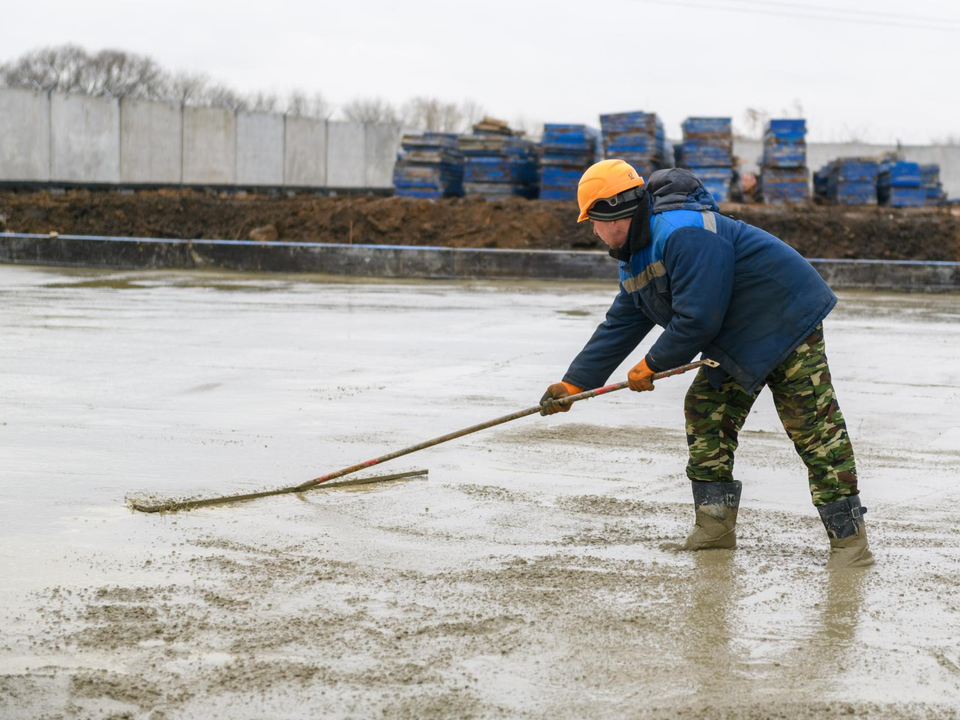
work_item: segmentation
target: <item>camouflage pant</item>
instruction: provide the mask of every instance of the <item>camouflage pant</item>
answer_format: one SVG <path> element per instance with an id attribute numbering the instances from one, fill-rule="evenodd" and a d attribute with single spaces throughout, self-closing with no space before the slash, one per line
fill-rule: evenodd
<path id="1" fill-rule="evenodd" d="M 831 381 L 821 324 L 792 354 L 767 377 L 765 383 L 772 391 L 776 408 L 783 426 L 808 470 L 809 484 L 814 506 L 821 506 L 858 493 L 854 453 Z M 685 398 L 686 430 L 689 448 L 688 477 L 696 481 L 733 481 L 734 452 L 738 446 L 738 434 L 762 387 L 750 395 L 728 375 L 718 392 L 709 382 L 701 368 Z"/>

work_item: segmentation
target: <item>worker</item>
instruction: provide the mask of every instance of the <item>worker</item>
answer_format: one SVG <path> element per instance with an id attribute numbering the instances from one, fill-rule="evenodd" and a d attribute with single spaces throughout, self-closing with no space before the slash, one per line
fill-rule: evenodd
<path id="1" fill-rule="evenodd" d="M 810 492 L 831 544 L 827 568 L 864 567 L 875 562 L 868 546 L 852 445 L 834 391 L 825 350 L 823 320 L 838 302 L 836 296 L 809 263 L 787 244 L 761 229 L 720 214 L 716 202 L 696 176 L 684 168 L 654 171 L 646 184 L 633 167 L 621 159 L 608 159 L 592 165 L 578 183 L 579 223 L 588 220 L 620 266 L 620 289 L 604 320 L 569 367 L 561 382 L 550 385 L 540 402 L 546 414 L 570 410 L 554 400 L 604 385 L 611 374 L 657 324 L 665 329 L 627 376 L 631 391 L 654 391 L 653 374 L 690 362 L 698 353 L 718 367 L 701 366 L 686 395 L 684 408 L 689 457 L 686 471 L 692 486 L 696 524 L 686 540 L 672 547 L 685 551 L 733 547 L 742 484 L 732 476 L 738 434 L 764 385 L 770 387 L 781 422 L 808 470 Z"/>

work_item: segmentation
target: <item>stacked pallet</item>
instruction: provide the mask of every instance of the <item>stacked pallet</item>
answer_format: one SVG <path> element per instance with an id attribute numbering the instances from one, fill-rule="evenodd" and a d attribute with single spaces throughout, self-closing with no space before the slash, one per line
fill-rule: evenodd
<path id="1" fill-rule="evenodd" d="M 538 166 L 536 144 L 510 129 L 506 123 L 489 118 L 473 126 L 473 134 L 459 136 L 458 147 L 464 158 L 464 191 L 466 196 L 477 196 L 492 200 L 512 196 L 535 198 L 537 194 Z"/>
<path id="2" fill-rule="evenodd" d="M 393 182 L 397 196 L 423 198 L 437 198 L 463 195 L 463 181 L 464 167 L 463 158 L 457 147 L 457 135 L 445 133 L 425 133 L 421 135 L 404 135 L 401 141 L 401 149 L 394 167 Z"/>
<path id="3" fill-rule="evenodd" d="M 676 166 L 688 169 L 697 175 L 717 202 L 725 202 L 729 200 L 733 173 L 733 145 L 731 118 L 687 118 L 682 124 L 683 142 L 675 148 Z"/>
<path id="4" fill-rule="evenodd" d="M 925 191 L 926 205 L 941 205 L 946 199 L 946 195 L 943 190 L 940 180 L 940 167 L 936 164 L 919 165 L 921 176 L 921 184 Z"/>
<path id="5" fill-rule="evenodd" d="M 920 167 L 917 163 L 904 161 L 888 158 L 880 164 L 877 191 L 880 204 L 896 207 L 917 207 L 926 205 L 926 190 L 922 185 Z"/>
<path id="6" fill-rule="evenodd" d="M 473 126 L 473 134 L 478 135 L 499 135 L 512 136 L 520 134 L 510 128 L 507 122 L 486 116 Z"/>
<path id="7" fill-rule="evenodd" d="M 843 205 L 877 205 L 877 195 L 878 163 L 874 158 L 838 158 L 824 166 L 814 177 L 815 192 L 831 202 Z"/>
<path id="8" fill-rule="evenodd" d="M 578 183 L 583 173 L 596 160 L 598 132 L 584 125 L 572 124 L 545 124 L 540 151 L 540 192 L 539 196 L 541 200 L 576 200 Z"/>
<path id="9" fill-rule="evenodd" d="M 761 161 L 760 190 L 764 202 L 770 204 L 795 203 L 808 201 L 810 197 L 809 175 L 806 163 L 805 119 L 776 119 L 770 121 L 765 129 L 763 157 Z"/>
<path id="10" fill-rule="evenodd" d="M 603 156 L 608 159 L 615 158 L 623 159 L 633 167 L 646 180 L 653 171 L 668 166 L 666 140 L 662 123 L 654 113 L 631 112 L 600 115 Z"/>

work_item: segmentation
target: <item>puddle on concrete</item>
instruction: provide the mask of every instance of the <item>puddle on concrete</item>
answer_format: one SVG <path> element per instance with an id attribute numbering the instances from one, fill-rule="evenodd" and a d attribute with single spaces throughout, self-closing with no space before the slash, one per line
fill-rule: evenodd
<path id="1" fill-rule="evenodd" d="M 148 286 L 125 278 L 104 278 L 100 279 L 83 280 L 72 282 L 59 282 L 47 283 L 44 287 L 52 289 L 103 289 L 126 290 L 141 290 Z"/>

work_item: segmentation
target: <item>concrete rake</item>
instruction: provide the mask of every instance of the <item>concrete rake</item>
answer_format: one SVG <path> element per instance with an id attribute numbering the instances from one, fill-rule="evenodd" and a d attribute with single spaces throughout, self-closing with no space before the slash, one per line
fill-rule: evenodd
<path id="1" fill-rule="evenodd" d="M 522 410 L 431 439 L 312 479 L 295 486 L 251 493 L 202 499 L 151 502 L 134 500 L 129 503 L 133 510 L 150 513 L 187 510 L 284 494 L 303 493 L 330 481 L 374 466 L 393 459 L 534 414 L 546 415 L 551 405 L 563 406 L 627 388 L 629 383 L 625 381 L 559 399 L 546 401 L 542 404 Z M 385 482 L 426 475 L 426 469 L 397 474 L 364 478 L 336 484 L 329 487 Z M 716 361 L 705 359 L 654 374 L 653 379 L 657 380 L 687 372 L 701 366 L 716 367 Z"/>

